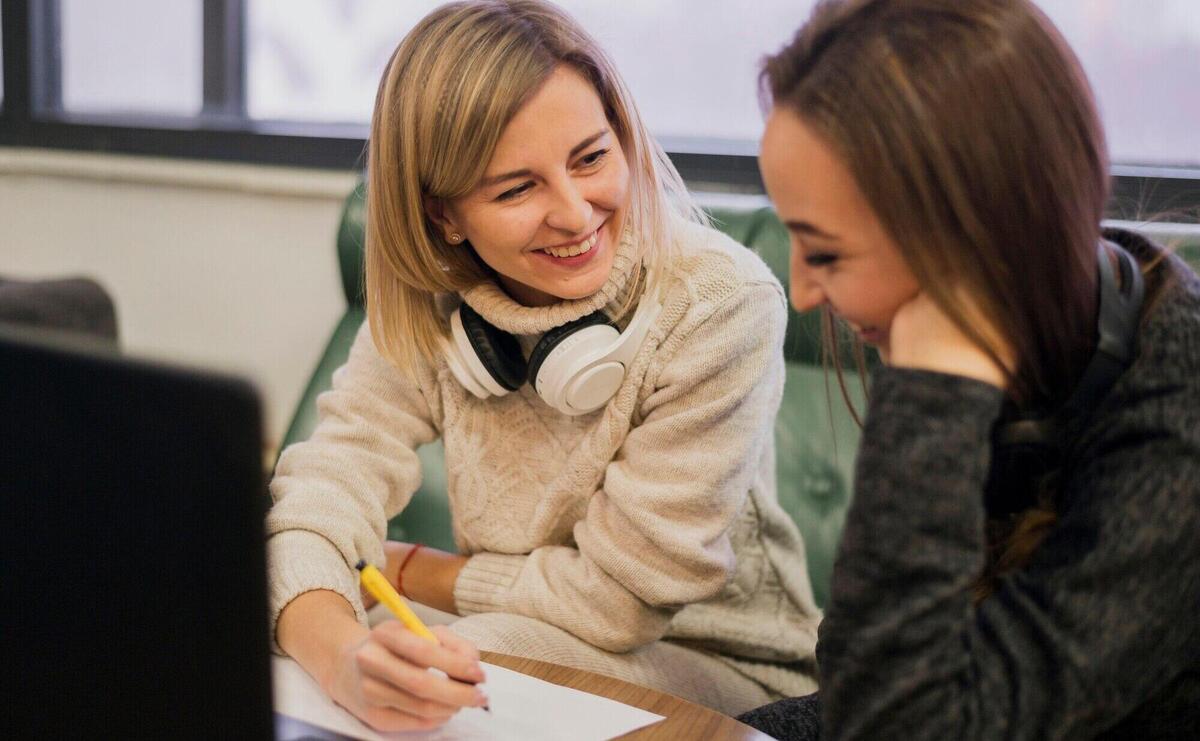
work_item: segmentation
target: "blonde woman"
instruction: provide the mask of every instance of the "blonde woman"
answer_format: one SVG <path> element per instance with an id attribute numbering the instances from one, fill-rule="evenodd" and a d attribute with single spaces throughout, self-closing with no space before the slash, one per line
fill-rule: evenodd
<path id="1" fill-rule="evenodd" d="M 782 390 L 785 296 L 758 257 L 705 225 L 668 160 L 646 132 L 616 72 L 601 50 L 570 18 L 546 2 L 454 2 L 431 13 L 401 42 L 380 83 L 370 142 L 367 248 L 367 323 L 320 405 L 322 420 L 310 440 L 284 451 L 271 487 L 276 502 L 269 518 L 273 630 L 279 649 L 295 657 L 341 704 L 379 729 L 427 728 L 484 699 L 470 683 L 481 678 L 474 646 L 576 666 L 660 689 L 733 713 L 811 689 L 816 620 L 799 532 L 775 501 L 772 429 Z M 404 508 L 422 476 L 414 449 L 440 436 L 445 447 L 457 555 L 384 541 L 386 521 Z M 390 622 L 368 629 L 353 566 L 360 559 L 382 564 L 407 597 L 462 617 L 434 648 Z"/>

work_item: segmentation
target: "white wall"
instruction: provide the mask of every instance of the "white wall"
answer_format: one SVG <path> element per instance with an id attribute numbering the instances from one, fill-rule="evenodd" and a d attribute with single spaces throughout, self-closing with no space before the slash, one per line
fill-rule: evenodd
<path id="1" fill-rule="evenodd" d="M 345 308 L 335 255 L 335 236 L 342 198 L 354 186 L 355 174 L 115 156 L 0 149 L 0 276 L 22 279 L 83 275 L 97 279 L 115 299 L 122 348 L 128 353 L 207 367 L 246 376 L 258 386 L 263 397 L 268 449 L 276 445 L 331 329 Z"/>

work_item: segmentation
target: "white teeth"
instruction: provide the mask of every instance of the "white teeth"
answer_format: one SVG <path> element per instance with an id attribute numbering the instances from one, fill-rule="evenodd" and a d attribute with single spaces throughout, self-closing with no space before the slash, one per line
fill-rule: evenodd
<path id="1" fill-rule="evenodd" d="M 588 238 L 578 243 L 564 247 L 551 247 L 543 248 L 543 251 L 555 257 L 562 258 L 576 256 L 588 252 L 595 246 L 597 239 L 597 233 L 593 232 Z"/>

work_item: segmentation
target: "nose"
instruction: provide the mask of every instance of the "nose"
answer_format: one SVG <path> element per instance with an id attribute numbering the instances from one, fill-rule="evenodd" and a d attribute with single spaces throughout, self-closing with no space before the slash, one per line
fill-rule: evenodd
<path id="1" fill-rule="evenodd" d="M 799 282 L 793 276 L 790 291 L 790 299 L 795 310 L 802 313 L 816 308 L 827 302 L 823 290 L 814 283 L 803 279 Z"/>
<path id="2" fill-rule="evenodd" d="M 812 279 L 810 271 L 804 267 L 798 251 L 794 246 L 791 251 L 790 272 L 789 278 L 790 286 L 790 298 L 793 308 L 798 312 L 805 312 L 816 308 L 827 302 L 824 290 L 817 282 Z"/>
<path id="3" fill-rule="evenodd" d="M 592 207 L 583 190 L 569 178 L 554 188 L 554 198 L 546 217 L 546 222 L 550 227 L 574 236 L 582 234 L 592 223 Z"/>

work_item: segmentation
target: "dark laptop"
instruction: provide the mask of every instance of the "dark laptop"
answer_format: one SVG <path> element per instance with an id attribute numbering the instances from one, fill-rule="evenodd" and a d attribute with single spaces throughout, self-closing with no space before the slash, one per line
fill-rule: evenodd
<path id="1" fill-rule="evenodd" d="M 234 378 L 123 358 L 104 350 L 0 328 L 0 674 L 3 678 L 0 738 L 272 738 L 263 524 L 265 508 L 259 402 L 251 386 Z"/>

